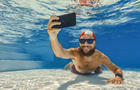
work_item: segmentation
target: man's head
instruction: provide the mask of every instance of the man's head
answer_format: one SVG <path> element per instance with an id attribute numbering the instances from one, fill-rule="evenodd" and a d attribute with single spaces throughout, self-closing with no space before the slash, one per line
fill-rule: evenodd
<path id="1" fill-rule="evenodd" d="M 80 41 L 80 48 L 81 54 L 85 56 L 89 56 L 93 54 L 95 50 L 96 44 L 96 38 L 93 32 L 89 31 L 87 31 L 83 32 L 80 36 L 79 43 Z"/>

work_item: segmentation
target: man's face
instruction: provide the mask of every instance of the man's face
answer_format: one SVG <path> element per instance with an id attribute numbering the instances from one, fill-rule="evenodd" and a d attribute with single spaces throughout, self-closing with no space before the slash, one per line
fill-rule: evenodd
<path id="1" fill-rule="evenodd" d="M 94 50 L 96 45 L 96 41 L 94 40 L 93 43 L 89 44 L 87 41 L 84 43 L 80 43 L 80 48 L 85 55 L 90 53 L 90 51 L 91 53 L 93 49 Z M 82 36 L 81 35 L 80 39 L 95 39 L 92 37 L 94 36 L 88 35 L 90 34 L 86 34 Z"/>

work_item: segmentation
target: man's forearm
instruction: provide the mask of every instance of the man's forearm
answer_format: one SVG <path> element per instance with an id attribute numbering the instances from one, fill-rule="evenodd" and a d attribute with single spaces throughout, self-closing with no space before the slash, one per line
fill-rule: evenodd
<path id="1" fill-rule="evenodd" d="M 116 78 L 117 76 L 123 79 L 123 77 L 122 70 L 117 66 L 113 63 L 111 61 L 107 56 L 105 56 L 105 60 L 103 61 L 105 66 L 112 71 L 115 75 Z"/>
<path id="2" fill-rule="evenodd" d="M 56 56 L 61 56 L 59 55 L 65 53 L 63 52 L 64 50 L 61 45 L 58 41 L 57 36 L 58 35 L 53 32 L 52 32 L 50 33 L 49 33 L 51 45 L 52 49 Z"/>
<path id="3" fill-rule="evenodd" d="M 70 49 L 64 49 L 59 42 L 57 38 L 57 36 L 59 32 L 61 29 L 62 28 L 53 28 L 53 26 L 58 25 L 62 24 L 60 23 L 62 22 L 52 22 L 55 20 L 59 20 L 59 17 L 55 15 L 51 15 L 47 26 L 47 30 L 50 38 L 51 46 L 54 53 L 57 57 L 66 58 L 73 58 L 74 56 L 73 55 L 73 51 Z"/>

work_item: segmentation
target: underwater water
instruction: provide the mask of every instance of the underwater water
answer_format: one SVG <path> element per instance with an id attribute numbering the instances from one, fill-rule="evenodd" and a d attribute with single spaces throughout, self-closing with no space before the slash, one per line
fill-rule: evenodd
<path id="1" fill-rule="evenodd" d="M 66 8 L 71 8 L 76 11 L 81 13 L 77 17 L 77 22 L 76 26 L 64 28 L 60 31 L 58 35 L 58 39 L 63 47 L 66 48 L 78 47 L 79 43 L 78 39 L 82 31 L 86 30 L 90 30 L 94 32 L 97 40 L 96 48 L 108 56 L 111 60 L 113 62 L 117 65 L 122 68 L 128 68 L 139 69 L 140 67 L 139 62 L 140 64 L 140 52 L 139 54 L 140 48 L 140 0 L 114 0 L 110 1 L 106 0 L 102 0 L 100 7 L 96 8 L 86 7 L 82 7 L 78 9 L 73 8 L 73 2 L 70 0 L 13 0 L 0 0 L 0 71 L 13 70 L 29 69 L 38 68 L 63 68 L 65 64 L 71 61 L 71 59 L 64 59 L 58 58 L 53 54 L 50 43 L 49 37 L 47 31 L 47 25 L 50 15 L 54 14 L 56 15 L 60 15 L 71 12 Z M 85 14 L 88 10 L 91 14 Z"/>

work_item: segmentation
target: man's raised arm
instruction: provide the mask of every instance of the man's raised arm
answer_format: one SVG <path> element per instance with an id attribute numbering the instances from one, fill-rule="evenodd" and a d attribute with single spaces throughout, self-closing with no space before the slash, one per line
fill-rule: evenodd
<path id="1" fill-rule="evenodd" d="M 60 29 L 56 28 L 51 28 L 55 25 L 59 25 L 62 23 L 60 22 L 51 22 L 54 20 L 59 20 L 59 17 L 55 16 L 57 15 L 52 15 L 51 14 L 50 19 L 47 26 L 48 33 L 50 37 L 51 45 L 52 49 L 54 53 L 57 57 L 66 58 L 73 58 L 74 54 L 73 56 L 73 50 L 71 49 L 64 49 L 59 42 L 57 38 L 57 36 L 58 32 L 62 29 L 58 28 Z"/>

